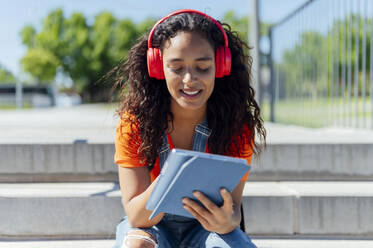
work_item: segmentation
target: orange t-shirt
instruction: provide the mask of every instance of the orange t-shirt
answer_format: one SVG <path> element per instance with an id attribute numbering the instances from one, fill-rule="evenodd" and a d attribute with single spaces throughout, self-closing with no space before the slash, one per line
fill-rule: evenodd
<path id="1" fill-rule="evenodd" d="M 116 128 L 115 148 L 114 163 L 120 166 L 129 168 L 145 166 L 138 157 L 137 152 L 141 141 L 137 126 L 135 125 L 132 126 L 132 132 L 130 122 L 125 120 L 120 120 Z M 252 149 L 249 143 L 245 142 L 243 151 L 240 157 L 246 159 L 249 165 L 251 163 L 252 153 L 253 155 Z M 160 173 L 160 168 L 159 157 L 158 157 L 153 168 L 150 172 L 151 182 L 153 182 L 157 178 Z M 171 137 L 168 134 L 168 140 L 171 151 L 174 147 Z M 241 180 L 244 181 L 248 178 L 249 172 L 243 176 Z M 208 152 L 208 143 L 206 147 L 206 152 Z M 231 154 L 228 154 L 228 156 L 237 157 Z M 249 131 L 246 127 L 245 131 Z M 131 140 L 131 136 L 135 138 Z"/>

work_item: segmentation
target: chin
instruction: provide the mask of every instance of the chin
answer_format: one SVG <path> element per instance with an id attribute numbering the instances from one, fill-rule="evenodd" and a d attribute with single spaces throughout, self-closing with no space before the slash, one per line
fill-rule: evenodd
<path id="1" fill-rule="evenodd" d="M 181 103 L 183 104 L 179 104 L 182 109 L 196 111 L 200 110 L 204 110 L 204 106 L 206 105 L 200 104 L 191 104 Z"/>

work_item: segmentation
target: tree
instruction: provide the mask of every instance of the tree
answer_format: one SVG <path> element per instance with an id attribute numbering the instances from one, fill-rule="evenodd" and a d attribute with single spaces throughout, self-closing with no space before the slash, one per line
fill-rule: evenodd
<path id="1" fill-rule="evenodd" d="M 102 12 L 96 16 L 92 25 L 87 24 L 86 18 L 80 13 L 75 13 L 69 18 L 65 18 L 62 9 L 57 9 L 49 13 L 44 20 L 40 32 L 37 32 L 35 28 L 31 26 L 24 27 L 21 34 L 23 44 L 29 49 L 21 62 L 25 71 L 30 73 L 41 84 L 50 84 L 54 79 L 59 70 L 73 80 L 75 90 L 80 93 L 85 101 L 107 101 L 109 92 L 112 85 L 108 85 L 97 81 L 121 60 L 126 58 L 130 48 L 141 33 L 155 23 L 155 20 L 148 18 L 143 23 L 135 24 L 129 19 L 117 20 L 110 12 Z"/>
<path id="2" fill-rule="evenodd" d="M 365 50 L 366 62 L 364 70 L 362 61 L 363 55 L 363 27 L 362 29 L 363 18 L 355 14 L 351 14 L 342 20 L 335 21 L 330 29 L 327 33 L 323 34 L 313 31 L 305 31 L 301 34 L 301 38 L 297 44 L 292 47 L 285 50 L 282 54 L 282 61 L 277 65 L 283 74 L 285 79 L 281 83 L 287 96 L 313 95 L 322 94 L 325 96 L 335 91 L 336 83 L 342 84 L 342 76 L 344 76 L 346 85 L 347 75 L 342 74 L 343 67 L 347 72 L 347 65 L 351 66 L 350 70 L 352 74 L 351 78 L 354 84 L 354 72 L 357 61 L 359 74 L 358 79 L 358 90 L 361 95 L 362 75 L 365 72 L 367 79 L 369 77 L 370 63 L 370 42 L 372 19 L 367 20 L 366 33 L 366 43 Z M 357 35 L 356 22 L 359 26 L 359 32 Z M 370 88 L 368 79 L 366 88 Z M 357 44 L 359 44 L 359 50 L 357 53 Z M 350 53 L 347 47 L 350 46 Z M 336 74 L 338 67 L 338 76 Z"/>
<path id="3" fill-rule="evenodd" d="M 12 83 L 16 83 L 16 79 L 12 73 L 8 70 L 2 66 L 0 64 L 0 84 L 5 83 L 7 84 Z"/>
<path id="4" fill-rule="evenodd" d="M 247 43 L 248 43 L 249 22 L 249 16 L 237 17 L 234 11 L 231 10 L 226 12 L 223 18 L 223 22 L 224 22 L 230 25 L 233 31 L 236 31 L 241 39 Z"/>
<path id="5" fill-rule="evenodd" d="M 53 82 L 58 71 L 72 79 L 74 89 L 83 96 L 84 101 L 108 101 L 112 82 L 98 81 L 120 61 L 126 59 L 129 51 L 136 39 L 150 29 L 157 20 L 153 18 L 148 18 L 140 23 L 134 23 L 129 19 L 125 19 L 119 20 L 110 13 L 106 12 L 99 13 L 95 18 L 93 24 L 88 24 L 86 19 L 82 13 L 74 13 L 67 19 L 61 9 L 56 9 L 49 13 L 46 18 L 42 21 L 42 26 L 40 30 L 36 30 L 34 26 L 25 26 L 21 32 L 22 42 L 28 49 L 21 61 L 24 70 L 32 75 L 39 84 L 49 84 Z M 249 16 L 237 17 L 233 11 L 229 11 L 225 14 L 224 21 L 230 24 L 233 30 L 238 32 L 238 34 L 246 43 L 248 39 Z"/>
<path id="6" fill-rule="evenodd" d="M 44 21 L 41 33 L 37 33 L 35 28 L 31 26 L 26 26 L 21 32 L 22 41 L 28 48 L 26 55 L 22 58 L 21 63 L 23 66 L 23 70 L 30 73 L 36 79 L 38 84 L 50 84 L 56 75 L 58 67 L 62 64 L 61 56 L 64 52 L 64 49 L 61 35 L 64 27 L 64 19 L 62 10 L 56 10 L 48 15 L 48 16 Z"/>

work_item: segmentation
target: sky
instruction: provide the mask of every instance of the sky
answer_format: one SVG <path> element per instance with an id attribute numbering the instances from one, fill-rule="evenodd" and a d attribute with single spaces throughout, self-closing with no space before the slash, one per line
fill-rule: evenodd
<path id="1" fill-rule="evenodd" d="M 82 12 L 88 20 L 93 20 L 95 15 L 103 11 L 110 11 L 118 18 L 129 18 L 136 22 L 140 22 L 147 17 L 151 16 L 159 19 L 160 18 L 175 10 L 187 8 L 195 9 L 206 13 L 216 19 L 222 18 L 227 10 L 232 10 L 239 16 L 248 15 L 252 14 L 251 0 L 190 0 L 186 1 L 164 0 L 150 1 L 152 0 L 49 0 L 0 0 L 0 65 L 11 71 L 14 75 L 19 76 L 23 73 L 19 62 L 26 52 L 26 48 L 21 44 L 20 32 L 25 25 L 32 25 L 39 28 L 43 20 L 51 10 L 61 7 L 64 11 L 65 17 L 69 17 L 73 12 Z M 274 23 L 282 19 L 289 13 L 308 0 L 261 0 L 260 6 L 261 6 L 260 16 L 262 21 Z"/>

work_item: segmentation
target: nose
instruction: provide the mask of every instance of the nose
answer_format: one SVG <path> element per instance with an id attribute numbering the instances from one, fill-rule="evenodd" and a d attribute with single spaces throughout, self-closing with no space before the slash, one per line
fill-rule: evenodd
<path id="1" fill-rule="evenodd" d="M 188 68 L 188 70 L 187 68 L 183 77 L 183 80 L 182 80 L 184 84 L 189 84 L 193 82 L 194 81 L 195 81 L 194 75 L 191 68 Z"/>

